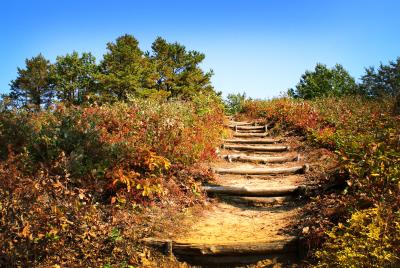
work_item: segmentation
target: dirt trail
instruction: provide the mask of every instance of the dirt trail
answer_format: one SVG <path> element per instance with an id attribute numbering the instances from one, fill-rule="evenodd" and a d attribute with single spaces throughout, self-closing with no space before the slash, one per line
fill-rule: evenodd
<path id="1" fill-rule="evenodd" d="M 289 226 L 295 223 L 301 209 L 301 205 L 296 198 L 305 183 L 305 177 L 303 173 L 308 171 L 308 166 L 297 156 L 297 152 L 291 150 L 289 145 L 283 137 L 276 138 L 260 134 L 268 134 L 266 126 L 258 126 L 249 122 L 231 122 L 229 124 L 233 137 L 225 140 L 220 153 L 221 159 L 211 165 L 216 174 L 216 181 L 204 187 L 207 192 L 215 201 L 190 227 L 188 232 L 183 236 L 174 237 L 171 242 L 165 242 L 170 251 L 182 259 L 194 265 L 199 265 L 205 267 L 237 267 L 249 264 L 255 264 L 264 259 L 262 267 L 295 267 L 298 253 L 297 238 L 290 234 Z M 251 156 L 267 158 L 286 156 L 285 161 L 277 163 L 261 163 L 257 161 L 252 161 Z M 278 146 L 286 148 L 278 152 L 269 150 Z M 254 175 L 249 175 L 254 169 L 266 174 Z M 240 145 L 235 149 L 231 149 L 230 145 Z M 270 174 L 271 170 L 277 170 L 277 174 Z M 157 244 L 163 243 L 159 241 L 151 241 Z M 254 146 L 258 147 L 257 151 L 253 150 Z M 235 154 L 236 158 L 228 157 Z"/>

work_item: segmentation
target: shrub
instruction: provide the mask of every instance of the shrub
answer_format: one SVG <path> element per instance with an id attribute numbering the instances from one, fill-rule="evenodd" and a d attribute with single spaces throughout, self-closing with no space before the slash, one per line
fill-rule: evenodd
<path id="1" fill-rule="evenodd" d="M 0 149 L 0 246 L 2 250 L 0 256 L 0 266 L 14 267 L 50 266 L 54 264 L 76 267 L 100 267 L 108 263 L 127 268 L 127 263 L 138 265 L 142 264 L 137 239 L 150 234 L 155 225 L 166 223 L 157 222 L 171 207 L 177 209 L 195 203 L 199 198 L 198 181 L 210 178 L 210 174 L 199 166 L 200 162 L 213 159 L 222 130 L 223 110 L 218 99 L 212 96 L 197 97 L 194 102 L 162 102 L 154 100 L 132 99 L 128 102 L 84 107 L 58 105 L 46 111 L 31 113 L 22 110 L 12 111 L 3 110 L 0 114 L 0 143 L 7 145 Z M 153 215 L 151 209 L 162 208 Z M 150 208 L 141 210 L 137 208 Z"/>
<path id="2" fill-rule="evenodd" d="M 399 258 L 400 254 L 398 246 L 400 242 L 400 212 L 394 214 L 380 207 L 376 207 L 355 212 L 351 216 L 346 224 L 340 223 L 331 230 L 327 232 L 328 238 L 323 249 L 317 252 L 317 256 L 320 260 L 318 267 L 395 267 L 399 262 Z M 396 224 L 389 224 L 393 222 Z"/>
<path id="3" fill-rule="evenodd" d="M 325 232 L 329 237 L 327 243 L 317 254 L 320 267 L 336 266 L 341 267 L 381 267 L 399 263 L 400 254 L 398 250 L 400 218 L 398 213 L 400 205 L 399 195 L 400 171 L 400 118 L 392 115 L 391 110 L 393 99 L 370 100 L 353 96 L 342 98 L 323 98 L 310 101 L 286 99 L 277 99 L 269 101 L 248 101 L 244 108 L 244 115 L 255 118 L 262 118 L 268 122 L 274 122 L 285 129 L 294 130 L 306 135 L 312 143 L 334 150 L 339 156 L 343 174 L 348 174 L 347 182 L 348 187 L 345 191 L 348 211 L 357 211 L 347 215 L 349 219 L 347 225 L 340 224 L 330 231 Z M 386 218 L 391 220 L 385 223 Z M 372 250 L 376 245 L 376 251 Z"/>
<path id="4" fill-rule="evenodd" d="M 246 95 L 245 93 L 241 94 L 239 93 L 237 94 L 228 94 L 225 104 L 226 110 L 228 114 L 236 114 L 242 112 L 243 112 L 243 108 L 246 100 Z"/>

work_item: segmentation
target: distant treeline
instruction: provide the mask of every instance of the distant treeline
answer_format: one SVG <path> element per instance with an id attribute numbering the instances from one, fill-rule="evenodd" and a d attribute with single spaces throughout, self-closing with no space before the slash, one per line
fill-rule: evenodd
<path id="1" fill-rule="evenodd" d="M 79 105 L 86 103 L 100 103 L 126 100 L 130 96 L 140 97 L 189 99 L 194 95 L 200 93 L 214 92 L 210 80 L 213 71 L 205 72 L 198 65 L 204 60 L 205 55 L 196 51 L 189 51 L 182 45 L 178 43 L 168 43 L 165 39 L 158 37 L 151 46 L 151 52 L 143 52 L 139 47 L 139 42 L 131 35 L 126 34 L 107 44 L 107 52 L 97 65 L 95 57 L 89 52 L 80 54 L 77 52 L 57 57 L 53 64 L 41 54 L 25 61 L 26 66 L 18 69 L 18 75 L 10 84 L 10 93 L 3 96 L 3 105 L 10 107 L 25 108 L 37 110 L 47 107 L 55 102 L 63 102 L 67 104 Z"/>
<path id="2" fill-rule="evenodd" d="M 357 83 L 353 77 L 344 69 L 342 65 L 337 64 L 332 68 L 328 68 L 326 65 L 318 63 L 313 71 L 307 71 L 302 75 L 300 80 L 294 89 L 288 89 L 288 95 L 295 98 L 310 99 L 321 97 L 325 97 L 351 95 L 357 94 L 372 98 L 391 97 L 399 96 L 400 90 L 400 57 L 395 61 L 391 61 L 386 65 L 382 64 L 376 69 L 372 67 L 365 68 L 365 73 L 361 78 L 361 82 Z"/>

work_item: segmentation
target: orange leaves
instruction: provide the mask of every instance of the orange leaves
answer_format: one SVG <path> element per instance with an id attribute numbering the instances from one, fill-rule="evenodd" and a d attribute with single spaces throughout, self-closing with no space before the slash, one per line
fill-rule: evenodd
<path id="1" fill-rule="evenodd" d="M 19 236 L 27 239 L 32 240 L 33 238 L 33 236 L 31 232 L 30 231 L 30 226 L 29 222 L 27 222 L 20 233 L 19 232 Z"/>
<path id="2" fill-rule="evenodd" d="M 122 168 L 117 168 L 107 172 L 106 176 L 112 180 L 111 184 L 115 187 L 119 184 L 125 185 L 123 186 L 126 187 L 127 191 L 130 192 L 132 187 L 134 187 L 136 183 L 136 181 L 140 176 L 140 174 L 136 172 L 132 171 L 126 171 Z"/>
<path id="3" fill-rule="evenodd" d="M 163 188 L 159 180 L 161 179 L 163 172 L 169 169 L 171 165 L 168 159 L 148 150 L 138 150 L 138 159 L 130 159 L 107 172 L 105 176 L 111 180 L 111 187 L 118 190 L 122 188 L 128 192 L 133 194 L 140 193 L 140 196 L 145 197 L 151 197 L 154 195 L 162 194 Z M 113 197 L 110 203 L 115 203 L 118 198 Z"/>

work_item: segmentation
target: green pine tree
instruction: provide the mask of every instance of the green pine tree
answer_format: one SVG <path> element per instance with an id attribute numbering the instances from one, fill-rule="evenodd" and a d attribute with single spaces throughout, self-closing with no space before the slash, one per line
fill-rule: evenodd
<path id="1" fill-rule="evenodd" d="M 89 94 L 94 93 L 96 85 L 95 78 L 98 72 L 98 68 L 95 61 L 95 57 L 90 53 L 83 53 L 81 58 L 77 52 L 73 52 L 72 54 L 57 57 L 56 61 L 52 69 L 52 80 L 57 98 L 61 101 L 71 104 L 82 104 L 87 99 Z"/>
<path id="2" fill-rule="evenodd" d="M 51 64 L 41 53 L 39 55 L 30 59 L 26 59 L 25 64 L 26 65 L 25 69 L 18 68 L 18 77 L 10 83 L 11 89 L 9 96 L 14 102 L 16 106 L 32 109 L 39 111 L 43 107 L 48 107 L 51 103 L 54 94 L 50 81 L 50 72 Z"/>

